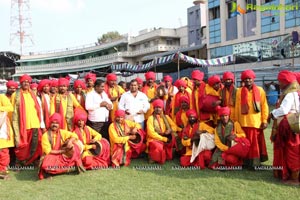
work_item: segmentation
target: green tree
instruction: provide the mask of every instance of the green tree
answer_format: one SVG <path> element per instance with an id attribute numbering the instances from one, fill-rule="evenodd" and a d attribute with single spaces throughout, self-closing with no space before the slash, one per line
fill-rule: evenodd
<path id="1" fill-rule="evenodd" d="M 109 32 L 108 32 L 104 34 L 99 38 L 98 39 L 98 43 L 103 43 L 110 42 L 116 40 L 123 38 L 122 37 L 119 33 L 118 31 L 111 31 Z"/>

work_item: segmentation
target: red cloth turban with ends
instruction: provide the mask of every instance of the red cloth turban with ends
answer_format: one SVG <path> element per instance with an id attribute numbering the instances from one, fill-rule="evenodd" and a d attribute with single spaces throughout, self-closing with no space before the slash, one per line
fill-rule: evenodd
<path id="1" fill-rule="evenodd" d="M 110 74 L 107 74 L 106 79 L 108 81 L 116 81 L 117 79 L 117 78 L 116 74 L 112 73 L 108 73 Z"/>
<path id="2" fill-rule="evenodd" d="M 294 72 L 294 73 L 296 77 L 297 82 L 300 84 L 300 72 Z"/>
<path id="3" fill-rule="evenodd" d="M 296 81 L 297 79 L 294 72 L 293 72 L 286 70 L 282 70 L 284 71 L 280 71 L 278 74 L 278 81 L 279 81 L 284 84 L 289 84 Z"/>
<path id="4" fill-rule="evenodd" d="M 224 72 L 223 76 L 222 80 L 223 78 L 223 82 L 224 81 L 228 79 L 234 80 L 234 74 L 232 72 L 226 71 L 228 72 Z"/>
<path id="5" fill-rule="evenodd" d="M 65 78 L 59 78 L 58 82 L 58 86 L 63 86 L 63 85 L 68 87 L 69 85 L 69 80 L 68 80 Z"/>
<path id="6" fill-rule="evenodd" d="M 58 80 L 54 79 L 52 79 L 50 85 L 50 87 L 58 87 Z"/>
<path id="7" fill-rule="evenodd" d="M 37 90 L 41 92 L 46 85 L 50 85 L 49 86 L 51 85 L 51 81 L 47 79 L 44 79 L 40 81 L 38 85 Z"/>
<path id="8" fill-rule="evenodd" d="M 155 80 L 155 73 L 151 71 L 150 71 L 146 73 L 145 74 L 145 79 L 147 80 L 151 79 Z"/>
<path id="9" fill-rule="evenodd" d="M 82 87 L 80 88 L 84 89 L 86 88 L 86 86 L 84 82 L 80 80 L 76 80 L 74 83 L 74 88 Z"/>
<path id="10" fill-rule="evenodd" d="M 217 108 L 217 112 L 219 116 L 226 115 L 228 115 L 229 117 L 230 113 L 230 108 L 226 106 L 227 107 L 222 107 L 218 106 Z"/>
<path id="11" fill-rule="evenodd" d="M 256 77 L 256 76 L 253 70 L 246 70 L 242 72 L 241 75 L 241 79 L 242 81 L 248 78 L 253 79 L 257 78 Z"/>
<path id="12" fill-rule="evenodd" d="M 10 80 L 6 83 L 6 87 L 9 88 L 11 87 L 18 88 L 18 83 L 14 81 Z"/>
<path id="13" fill-rule="evenodd" d="M 165 76 L 164 76 L 163 80 L 164 82 L 168 81 L 172 82 L 173 80 L 171 76 L 167 75 Z"/>
<path id="14" fill-rule="evenodd" d="M 164 107 L 164 103 L 163 100 L 159 99 L 157 99 L 153 101 L 152 104 L 154 108 L 157 107 L 163 108 Z"/>
<path id="15" fill-rule="evenodd" d="M 20 84 L 21 83 L 25 81 L 29 81 L 27 82 L 31 83 L 32 79 L 28 74 L 26 74 L 22 75 L 19 79 Z"/>
<path id="16" fill-rule="evenodd" d="M 116 110 L 115 113 L 115 117 L 125 117 L 125 111 L 123 110 Z"/>
<path id="17" fill-rule="evenodd" d="M 198 116 L 197 117 L 197 112 L 193 109 L 191 109 L 187 111 L 186 114 L 187 117 L 193 117 L 197 118 Z"/>
<path id="18" fill-rule="evenodd" d="M 55 113 L 51 115 L 49 119 L 50 123 L 54 122 L 58 122 L 60 125 L 62 121 L 62 118 L 60 114 L 59 113 Z"/>
<path id="19" fill-rule="evenodd" d="M 97 81 L 96 80 L 96 74 L 92 73 L 87 73 L 85 76 L 85 80 L 87 83 L 88 79 L 92 79 L 93 82 Z"/>
<path id="20" fill-rule="evenodd" d="M 174 84 L 177 88 L 182 87 L 186 88 L 187 86 L 186 82 L 184 80 L 178 79 L 180 80 L 176 80 Z"/>
<path id="21" fill-rule="evenodd" d="M 138 84 L 143 84 L 143 79 L 138 77 L 134 80 L 136 80 Z"/>
<path id="22" fill-rule="evenodd" d="M 197 80 L 202 81 L 204 77 L 204 73 L 199 70 L 194 70 L 193 72 L 192 70 L 191 77 L 191 78 Z"/>
<path id="23" fill-rule="evenodd" d="M 87 119 L 87 115 L 84 111 L 78 110 L 77 110 L 74 115 L 74 121 L 73 121 L 75 125 L 77 124 L 79 120 L 83 120 L 86 124 Z"/>
<path id="24" fill-rule="evenodd" d="M 211 87 L 215 85 L 216 83 L 220 83 L 221 81 L 219 76 L 218 75 L 214 75 L 210 77 L 209 76 L 208 83 Z"/>
<path id="25" fill-rule="evenodd" d="M 190 101 L 188 97 L 186 96 L 181 96 L 179 99 L 179 101 L 180 103 L 185 102 L 188 104 L 190 104 Z"/>
<path id="26" fill-rule="evenodd" d="M 38 84 L 36 83 L 32 83 L 31 85 L 30 83 L 30 88 L 33 89 L 37 89 L 38 88 Z"/>

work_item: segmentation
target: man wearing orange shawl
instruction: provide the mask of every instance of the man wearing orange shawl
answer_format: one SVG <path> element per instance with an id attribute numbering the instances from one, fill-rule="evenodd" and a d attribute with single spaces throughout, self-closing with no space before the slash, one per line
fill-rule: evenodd
<path id="1" fill-rule="evenodd" d="M 109 129 L 109 136 L 111 144 L 111 158 L 113 167 L 118 167 L 123 165 L 127 166 L 131 163 L 131 158 L 137 158 L 141 153 L 145 151 L 146 146 L 143 142 L 145 136 L 145 132 L 141 128 L 140 124 L 129 120 L 125 120 L 125 111 L 121 110 L 117 110 L 115 113 L 115 118 L 114 122 L 110 124 Z"/>
<path id="2" fill-rule="evenodd" d="M 59 78 L 58 83 L 59 90 L 57 94 L 51 99 L 50 108 L 50 114 L 56 113 L 60 113 L 61 117 L 62 115 L 62 120 L 61 129 L 72 131 L 73 129 L 73 122 L 74 110 L 75 108 L 79 109 L 84 110 L 84 109 L 79 103 L 75 97 L 72 93 L 68 92 L 69 82 L 70 81 L 65 78 Z"/>
<path id="3" fill-rule="evenodd" d="M 234 116 L 235 112 L 234 110 L 235 106 L 236 94 L 236 90 L 237 90 L 234 84 L 234 82 L 235 78 L 233 73 L 228 71 L 226 72 L 224 72 L 222 80 L 223 80 L 224 86 L 221 91 L 221 99 L 222 103 L 221 106 L 223 107 L 228 106 L 230 109 L 230 118 L 234 121 L 236 120 Z"/>
<path id="4" fill-rule="evenodd" d="M 214 129 L 203 122 L 199 122 L 197 114 L 194 109 L 191 109 L 186 112 L 188 119 L 188 124 L 183 128 L 181 140 L 183 146 L 185 151 L 180 158 L 180 164 L 185 167 L 190 166 L 197 166 L 202 169 L 206 168 L 211 160 L 211 156 L 212 154 L 211 149 L 215 147 L 204 144 L 200 144 L 200 139 L 202 143 L 207 142 L 207 137 L 206 137 L 207 133 L 212 144 L 213 142 L 213 131 Z M 201 150 L 195 154 L 195 149 L 199 148 L 196 146 L 200 146 Z M 203 133 L 202 138 L 200 137 Z"/>
<path id="5" fill-rule="evenodd" d="M 248 153 L 250 144 L 246 137 L 245 133 L 238 122 L 230 119 L 230 112 L 231 112 L 229 107 L 220 107 L 216 109 L 221 120 L 218 120 L 217 126 L 214 131 L 215 137 L 215 141 L 216 149 L 213 154 L 211 162 L 211 168 L 213 169 L 220 166 L 242 166 L 243 160 Z M 235 144 L 238 142 L 242 142 L 244 145 Z"/>
<path id="6" fill-rule="evenodd" d="M 83 150 L 82 157 L 83 166 L 87 169 L 97 169 L 106 168 L 109 166 L 110 162 L 110 146 L 108 141 L 104 138 L 102 138 L 101 134 L 95 131 L 95 130 L 88 126 L 86 126 L 87 117 L 86 113 L 79 110 L 75 112 L 74 120 L 74 124 L 75 128 L 73 131 L 78 137 L 78 139 L 82 142 L 84 146 Z"/>
<path id="7" fill-rule="evenodd" d="M 204 73 L 199 70 L 193 70 L 191 74 L 191 77 L 193 81 L 194 82 L 193 87 L 191 98 L 191 109 L 194 109 L 197 113 L 198 116 L 200 116 L 200 112 L 201 104 L 202 102 L 200 101 L 205 93 L 205 88 L 206 84 L 203 80 L 204 76 Z"/>
<path id="8" fill-rule="evenodd" d="M 60 125 L 62 120 L 60 113 L 55 113 L 50 116 L 50 127 L 47 132 L 44 133 L 42 137 L 42 149 L 43 155 L 40 162 L 39 175 L 38 173 L 39 179 L 49 178 L 47 177 L 51 174 L 60 174 L 67 173 L 73 171 L 84 172 L 85 170 L 83 167 L 81 159 L 81 155 L 83 148 L 82 142 L 78 141 L 78 136 L 74 133 L 70 132 L 66 130 L 60 129 Z"/>
<path id="9" fill-rule="evenodd" d="M 43 117 L 45 124 L 46 129 L 49 128 L 50 106 L 50 98 L 51 100 L 50 93 L 50 87 L 51 81 L 47 79 L 44 79 L 39 82 L 37 90 L 38 90 L 38 94 L 41 101 L 41 106 Z"/>
<path id="10" fill-rule="evenodd" d="M 164 105 L 162 99 L 157 99 L 152 102 L 154 109 L 153 114 L 148 118 L 147 123 L 147 142 L 149 159 L 149 163 L 156 162 L 160 164 L 164 164 L 166 160 L 172 160 L 173 156 L 173 149 L 176 144 L 175 138 L 172 132 L 177 132 L 178 128 L 175 123 L 171 119 L 171 118 L 163 113 L 163 107 Z"/>
<path id="11" fill-rule="evenodd" d="M 110 110 L 110 121 L 112 122 L 114 119 L 114 114 L 115 112 L 118 108 L 119 99 L 124 92 L 125 92 L 124 90 L 121 86 L 117 85 L 117 78 L 116 74 L 112 73 L 108 73 L 106 77 L 106 81 L 104 90 L 113 104 L 113 108 L 114 109 Z"/>
<path id="12" fill-rule="evenodd" d="M 156 78 L 156 74 L 154 72 L 150 71 L 146 73 L 145 74 L 146 83 L 145 85 L 142 89 L 142 92 L 147 96 L 150 103 L 151 103 L 155 97 L 156 96 L 155 92 L 156 93 L 157 84 L 155 82 Z M 150 104 L 150 108 L 145 115 L 145 120 L 147 120 L 149 116 L 153 113 L 153 108 L 151 104 Z"/>
<path id="13" fill-rule="evenodd" d="M 175 121 L 176 113 L 179 111 L 180 107 L 180 102 L 179 100 L 181 96 L 186 96 L 189 100 L 190 102 L 191 94 L 186 89 L 187 87 L 186 82 L 180 79 L 178 80 L 176 80 L 174 84 L 178 89 L 178 91 L 175 95 L 173 99 L 172 106 L 171 118 Z"/>
<path id="14" fill-rule="evenodd" d="M 265 142 L 264 131 L 267 127 L 267 123 L 269 112 L 265 91 L 254 83 L 255 73 L 251 70 L 246 70 L 241 73 L 241 79 L 245 85 L 238 89 L 236 95 L 235 117 L 240 124 L 246 134 L 247 139 L 250 141 L 250 149 L 247 158 L 243 164 L 251 168 L 255 168 L 255 166 L 259 166 L 263 162 L 268 160 L 268 156 Z"/>
<path id="15" fill-rule="evenodd" d="M 80 80 L 75 80 L 74 83 L 74 91 L 73 93 L 75 97 L 82 107 L 85 108 L 85 104 L 86 94 L 84 90 L 86 89 L 86 86 L 84 82 Z"/>
<path id="16" fill-rule="evenodd" d="M 163 80 L 165 87 L 164 85 L 166 95 L 165 98 L 165 108 L 164 113 L 167 115 L 171 116 L 172 108 L 172 101 L 174 97 L 178 91 L 178 88 L 176 86 L 172 85 L 173 80 L 171 76 L 167 75 L 165 76 L 164 76 Z"/>
<path id="17" fill-rule="evenodd" d="M 40 117 L 41 115 L 40 110 L 40 106 L 38 102 L 37 97 L 30 89 L 30 83 L 32 79 L 29 75 L 25 74 L 19 78 L 21 86 L 12 96 L 12 104 L 14 108 L 12 119 L 12 126 L 14 131 L 15 137 L 15 146 L 16 144 L 15 152 L 18 164 L 23 164 L 27 165 L 32 163 L 34 161 L 40 156 L 41 152 L 40 138 L 42 133 L 40 129 L 41 125 Z"/>
<path id="18" fill-rule="evenodd" d="M 13 131 L 11 125 L 11 123 L 8 117 L 7 113 L 13 111 L 13 107 L 9 100 L 4 94 L 0 94 L 0 110 L 1 114 L 0 121 L 0 179 L 7 179 L 8 177 L 8 173 L 7 168 L 10 162 L 10 158 L 9 149 L 10 148 L 14 146 L 14 138 Z"/>
<path id="19" fill-rule="evenodd" d="M 288 114 L 293 113 L 299 112 L 299 86 L 297 82 L 296 77 L 293 72 L 285 70 L 279 72 L 278 77 L 280 88 L 282 92 L 276 109 L 273 110 L 270 114 L 270 118 L 274 119 L 271 137 L 271 141 L 273 142 L 274 157 L 273 162 L 273 167 L 278 169 L 273 171 L 275 177 L 283 180 L 287 184 L 296 185 L 300 184 L 299 174 L 300 166 L 300 134 L 292 131 L 287 118 Z"/>
<path id="20" fill-rule="evenodd" d="M 221 81 L 219 76 L 218 75 L 214 75 L 208 78 L 208 83 L 205 88 L 205 93 L 200 100 L 202 103 L 201 102 L 200 113 L 200 121 L 205 122 L 210 125 L 210 126 L 215 127 L 218 118 L 216 110 L 216 107 L 220 105 L 221 103 L 220 90 L 221 92 Z"/>
<path id="21" fill-rule="evenodd" d="M 96 80 L 96 74 L 92 73 L 87 73 L 85 76 L 86 88 L 87 86 L 86 91 L 86 93 L 88 93 L 94 90 L 94 84 Z"/>

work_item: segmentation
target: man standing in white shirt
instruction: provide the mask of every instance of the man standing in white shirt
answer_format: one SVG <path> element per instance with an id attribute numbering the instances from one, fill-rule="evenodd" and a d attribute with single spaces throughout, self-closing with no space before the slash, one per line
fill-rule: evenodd
<path id="1" fill-rule="evenodd" d="M 144 119 L 145 121 L 144 114 L 149 110 L 150 106 L 150 105 L 148 101 L 148 97 L 142 92 L 141 93 L 138 89 L 138 85 L 137 80 L 133 79 L 130 83 L 130 91 L 126 92 L 121 96 L 118 107 L 120 110 L 124 110 L 126 114 L 126 119 L 129 119 L 138 123 L 141 125 L 142 129 L 144 129 Z"/>
<path id="2" fill-rule="evenodd" d="M 95 81 L 94 86 L 94 90 L 88 93 L 86 97 L 85 106 L 85 107 L 88 112 L 88 118 L 87 125 L 88 125 L 99 133 L 105 138 L 109 141 L 108 131 L 109 115 L 109 111 L 113 109 L 113 105 L 111 101 L 108 97 L 104 90 L 104 81 L 99 79 Z"/>

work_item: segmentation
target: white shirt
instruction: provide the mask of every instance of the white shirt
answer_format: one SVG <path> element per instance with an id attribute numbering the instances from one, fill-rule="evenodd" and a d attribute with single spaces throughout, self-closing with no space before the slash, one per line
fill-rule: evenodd
<path id="1" fill-rule="evenodd" d="M 133 117 L 135 122 L 140 123 L 144 121 L 144 114 L 137 114 L 141 109 L 145 113 L 149 110 L 150 106 L 150 105 L 148 101 L 148 97 L 143 93 L 139 91 L 138 90 L 137 94 L 135 98 L 130 91 L 126 92 L 121 96 L 118 106 L 118 109 L 126 111 L 127 109 L 129 112 Z"/>
<path id="2" fill-rule="evenodd" d="M 106 107 L 100 107 L 100 105 L 102 102 L 106 102 L 109 104 L 113 105 L 111 101 L 108 97 L 108 96 L 104 91 L 100 94 L 93 90 L 87 94 L 85 102 L 85 107 L 88 112 L 88 119 L 93 122 L 107 122 L 109 118 L 109 109 L 108 111 Z"/>
<path id="3" fill-rule="evenodd" d="M 298 93 L 296 92 L 292 92 L 287 94 L 286 94 L 284 98 L 281 103 L 279 108 L 273 110 L 272 113 L 275 118 L 277 118 L 281 116 L 283 116 L 289 113 L 294 113 L 299 112 L 299 100 Z"/>

